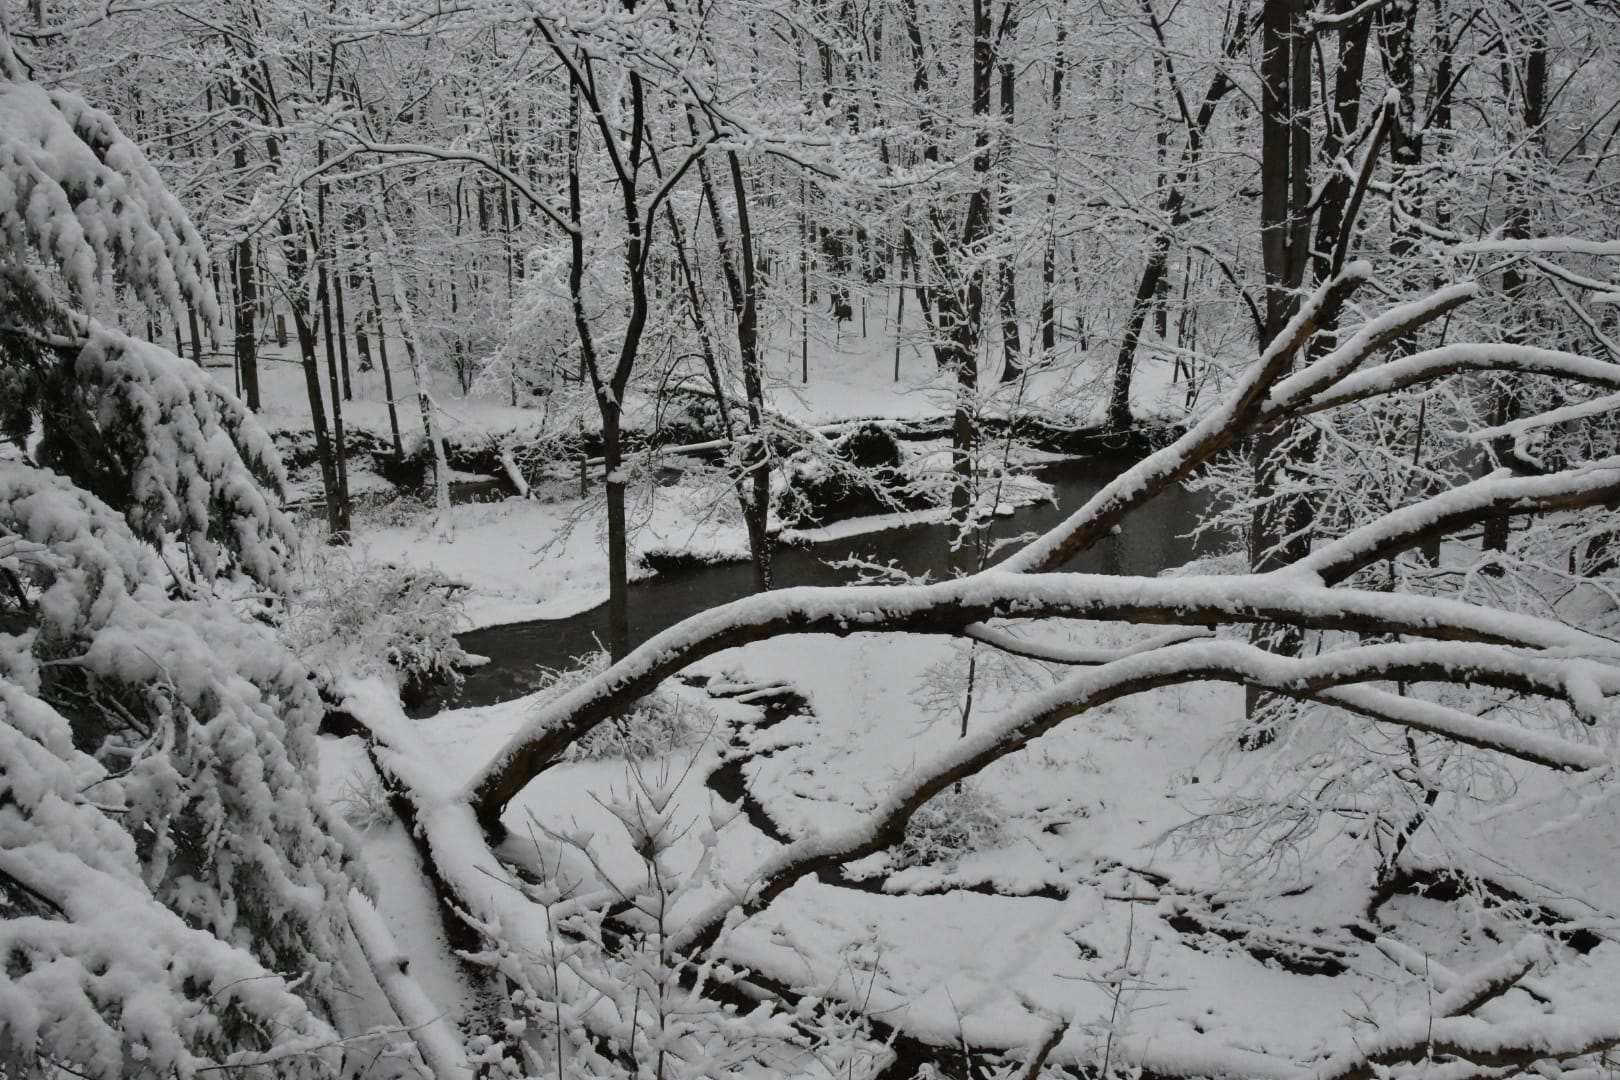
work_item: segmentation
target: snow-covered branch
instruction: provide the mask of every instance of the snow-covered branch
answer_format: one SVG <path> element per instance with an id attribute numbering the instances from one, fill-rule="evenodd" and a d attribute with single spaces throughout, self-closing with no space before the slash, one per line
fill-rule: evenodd
<path id="1" fill-rule="evenodd" d="M 934 796 L 1020 749 L 1063 722 L 1114 700 L 1165 686 L 1197 681 L 1226 681 L 1344 705 L 1389 723 L 1435 732 L 1551 768 L 1602 768 L 1611 763 L 1603 750 L 1441 708 L 1385 709 L 1382 697 L 1402 701 L 1394 695 L 1360 696 L 1352 684 L 1377 680 L 1454 679 L 1464 674 L 1478 680 L 1560 694 L 1565 676 L 1503 650 L 1427 645 L 1368 646 L 1302 659 L 1279 656 L 1245 643 L 1225 641 L 1186 642 L 1125 658 L 1071 675 L 1046 691 L 1028 696 L 984 729 L 965 738 L 898 781 L 887 799 L 861 822 L 837 832 L 801 839 L 762 863 L 744 884 L 694 919 L 675 941 L 680 949 L 702 949 L 712 944 L 729 920 L 754 914 L 808 875 L 878 852 L 899 842 L 911 817 Z"/>
<path id="2" fill-rule="evenodd" d="M 1011 574 L 993 571 L 934 585 L 788 589 L 750 597 L 709 610 L 651 638 L 613 667 L 545 707 L 491 760 L 467 791 L 485 824 L 495 829 L 503 806 L 595 724 L 643 696 L 664 679 L 702 658 L 746 643 L 789 634 L 883 632 L 954 634 L 988 619 L 1050 617 L 1111 620 L 1144 625 L 1201 625 L 1287 623 L 1304 627 L 1571 650 L 1596 656 L 1620 655 L 1620 645 L 1551 621 L 1509 614 L 1450 600 L 1326 588 L 1307 575 L 1285 574 L 1150 579 L 1084 574 Z"/>
<path id="3" fill-rule="evenodd" d="M 1322 285 L 1301 305 L 1300 310 L 1266 350 L 1239 388 L 1175 442 L 1121 473 L 1060 524 L 999 564 L 998 569 L 1011 572 L 1039 572 L 1055 570 L 1108 534 L 1129 513 L 1188 476 L 1201 465 L 1246 436 L 1272 386 L 1286 374 L 1298 354 L 1320 325 L 1336 314 L 1352 293 L 1371 276 L 1366 263 L 1352 263 L 1336 278 Z"/>
<path id="4" fill-rule="evenodd" d="M 1327 584 L 1339 583 L 1363 568 L 1430 541 L 1436 540 L 1492 517 L 1515 514 L 1537 514 L 1613 504 L 1620 496 L 1620 459 L 1611 459 L 1544 476 L 1520 477 L 1493 474 L 1391 512 L 1319 548 L 1294 566 L 1317 575 Z"/>
<path id="5" fill-rule="evenodd" d="M 1510 343 L 1466 343 L 1439 346 L 1354 373 L 1300 406 L 1300 413 L 1315 413 L 1397 391 L 1464 372 L 1500 371 L 1549 376 L 1620 390 L 1620 366 L 1580 354 Z"/>

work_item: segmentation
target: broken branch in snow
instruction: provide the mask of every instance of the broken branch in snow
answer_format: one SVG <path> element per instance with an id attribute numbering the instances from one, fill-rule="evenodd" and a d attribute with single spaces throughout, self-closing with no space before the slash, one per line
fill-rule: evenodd
<path id="1" fill-rule="evenodd" d="M 1052 1052 L 1062 1040 L 1070 1025 L 1066 1020 L 1053 1025 L 1045 1038 L 1031 1055 L 1025 1068 L 1019 1075 L 1019 1080 L 1038 1080 L 1047 1060 Z"/>
<path id="2" fill-rule="evenodd" d="M 467 1053 L 453 1024 L 443 1010 L 437 1007 L 408 970 L 408 963 L 388 928 L 368 898 L 355 888 L 347 897 L 346 908 L 352 930 L 372 972 L 399 1020 L 411 1033 L 415 1047 L 431 1076 L 439 1080 L 471 1079 L 474 1075 Z"/>

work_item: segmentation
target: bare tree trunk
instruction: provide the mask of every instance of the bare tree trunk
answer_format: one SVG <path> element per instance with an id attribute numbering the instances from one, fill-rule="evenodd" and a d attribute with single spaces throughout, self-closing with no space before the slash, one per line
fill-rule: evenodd
<path id="1" fill-rule="evenodd" d="M 298 341 L 306 391 L 311 410 L 311 421 L 315 436 L 329 531 L 328 542 L 339 545 L 348 543 L 350 531 L 348 500 L 342 484 L 328 427 L 321 386 L 313 323 L 305 303 L 295 298 L 290 305 Z"/>
<path id="2" fill-rule="evenodd" d="M 1040 318 L 1042 353 L 1049 358 L 1055 350 L 1057 321 L 1055 306 L 1057 253 L 1056 234 L 1056 210 L 1059 173 L 1056 149 L 1061 143 L 1061 125 L 1066 57 L 1066 3 L 1060 5 L 1056 28 L 1056 49 L 1053 61 L 1050 98 L 1051 118 L 1050 136 L 1053 147 L 1053 162 L 1046 195 L 1047 235 L 1043 254 Z"/>
<path id="3" fill-rule="evenodd" d="M 203 365 L 202 352 L 202 337 L 195 307 L 188 302 L 187 307 L 188 328 L 190 336 L 191 352 L 191 358 L 199 367 Z"/>
<path id="4" fill-rule="evenodd" d="M 1537 154 L 1544 143 L 1545 108 L 1548 70 L 1546 39 L 1540 32 L 1533 31 L 1518 80 L 1503 77 L 1506 84 L 1518 83 L 1522 88 L 1522 120 L 1528 153 Z M 1508 301 L 1509 327 L 1504 337 L 1510 342 L 1523 343 L 1525 336 L 1522 306 L 1529 288 L 1529 281 L 1515 263 L 1502 271 L 1502 290 Z M 1505 424 L 1517 418 L 1521 413 L 1519 379 L 1504 375 L 1495 380 L 1490 408 L 1492 424 Z M 1527 183 L 1515 182 L 1510 187 L 1511 205 L 1504 228 L 1506 237 L 1521 239 L 1530 237 L 1530 208 L 1531 192 Z M 1504 514 L 1485 523 L 1481 541 L 1485 551 L 1506 552 L 1512 520 Z M 1491 443 L 1491 461 L 1498 466 L 1514 457 L 1514 439 L 1505 435 Z M 1527 166 L 1523 173 L 1528 176 L 1531 171 Z M 1504 60 L 1504 70 L 1512 62 Z"/>
<path id="5" fill-rule="evenodd" d="M 378 220 L 384 240 L 393 302 L 397 322 L 400 328 L 415 385 L 425 434 L 431 449 L 434 472 L 435 505 L 440 528 L 448 529 L 453 525 L 448 486 L 449 469 L 432 397 L 430 376 L 398 267 L 400 247 L 384 205 L 377 205 Z M 377 255 L 373 253 L 373 274 L 377 272 Z"/>
<path id="6" fill-rule="evenodd" d="M 1262 162 L 1261 239 L 1266 285 L 1266 302 L 1261 348 L 1267 347 L 1297 311 L 1298 289 L 1310 262 L 1307 242 L 1310 192 L 1310 55 L 1308 45 L 1307 4 L 1302 0 L 1265 0 L 1262 19 Z M 1303 542 L 1305 503 L 1297 498 L 1283 500 L 1281 506 L 1271 505 L 1284 467 L 1276 458 L 1294 432 L 1285 426 L 1258 440 L 1254 453 L 1256 508 L 1250 528 L 1250 566 L 1259 573 L 1288 561 Z"/>
<path id="7" fill-rule="evenodd" d="M 1264 90 L 1262 168 L 1262 247 L 1268 284 L 1262 345 L 1269 344 L 1297 311 L 1299 286 L 1308 273 L 1317 284 L 1331 278 L 1345 259 L 1357 209 L 1355 184 L 1338 169 L 1324 184 L 1313 211 L 1310 176 L 1312 77 L 1306 6 L 1298 0 L 1268 0 L 1264 13 L 1262 77 Z M 1304 484 L 1291 484 L 1289 477 L 1304 472 L 1316 458 L 1319 436 L 1304 424 L 1284 424 L 1257 437 L 1250 456 L 1255 482 L 1249 553 L 1251 569 L 1262 573 L 1301 558 L 1310 550 L 1316 501 Z M 1369 22 L 1365 15 L 1339 27 L 1338 62 L 1321 152 L 1335 160 L 1359 126 Z M 1255 642 L 1284 655 L 1296 654 L 1304 641 L 1299 629 L 1261 625 L 1254 631 Z M 1331 342 L 1338 315 L 1325 315 L 1305 353 L 1306 363 L 1320 357 Z M 1269 729 L 1250 729 L 1243 744 L 1252 748 L 1271 741 Z M 1247 692 L 1248 713 L 1254 716 L 1266 695 L 1252 687 Z M 1350 14 L 1355 0 L 1336 0 L 1336 13 Z M 1384 127 L 1378 126 L 1367 153 L 1375 156 Z"/>
<path id="8" fill-rule="evenodd" d="M 379 364 L 383 375 L 385 395 L 393 445 L 396 458 L 403 460 L 404 455 L 386 342 L 386 330 L 383 319 L 383 312 L 375 270 L 376 256 L 374 252 L 368 261 L 367 274 L 375 323 Z"/>
<path id="9" fill-rule="evenodd" d="M 332 408 L 334 455 L 336 462 L 339 486 L 345 508 L 345 524 L 347 527 L 349 496 L 346 465 L 346 443 L 338 369 L 334 354 L 332 338 L 333 328 L 328 274 L 324 260 L 318 272 L 318 292 L 324 329 L 324 343 Z"/>
<path id="10" fill-rule="evenodd" d="M 893 379 L 897 384 L 900 380 L 900 365 L 902 344 L 903 340 L 906 284 L 905 285 L 906 259 L 903 250 L 899 259 L 899 279 L 896 284 L 898 293 L 896 311 Z"/>
<path id="11" fill-rule="evenodd" d="M 235 361 L 248 408 L 257 412 L 261 406 L 257 362 L 256 312 L 259 299 L 257 292 L 256 258 L 251 239 L 244 235 L 234 245 L 231 256 L 233 287 L 235 295 L 234 338 Z M 233 167 L 239 176 L 246 170 L 247 162 L 245 137 L 238 137 L 234 142 L 232 153 Z M 233 109 L 240 105 L 241 92 L 233 80 L 227 83 L 226 98 Z"/>
<path id="12" fill-rule="evenodd" d="M 355 317 L 354 333 L 358 358 L 358 367 L 361 372 L 369 371 L 373 366 L 367 322 L 369 315 L 364 306 L 365 300 L 360 291 L 362 281 L 359 274 L 352 266 L 349 275 L 349 289 L 358 299 L 359 307 Z M 340 313 L 343 308 L 340 301 Z"/>
<path id="13" fill-rule="evenodd" d="M 336 313 L 335 336 L 340 358 L 340 364 L 344 400 L 352 401 L 351 369 L 347 341 L 348 325 L 345 310 L 341 268 L 335 266 L 330 277 L 331 287 L 335 294 Z"/>
<path id="14" fill-rule="evenodd" d="M 604 379 L 585 305 L 584 282 L 586 255 L 581 224 L 583 219 L 581 185 L 582 91 L 577 78 L 570 81 L 568 143 L 568 199 L 571 224 L 569 290 L 584 374 L 592 381 L 602 425 L 605 494 L 607 514 L 609 589 L 609 653 L 615 662 L 629 652 L 628 565 L 628 535 L 625 503 L 626 479 L 624 474 L 621 429 L 623 387 L 615 376 Z M 645 281 L 636 271 L 640 253 L 638 245 L 631 263 L 633 289 L 638 289 L 645 318 Z M 626 193 L 626 199 L 634 199 L 634 191 Z"/>
<path id="15" fill-rule="evenodd" d="M 768 523 L 770 503 L 770 455 L 764 427 L 764 395 L 758 340 L 755 255 L 747 192 L 739 157 L 734 152 L 726 155 L 737 219 L 737 235 L 733 240 L 721 213 L 711 169 L 706 159 L 699 159 L 698 170 L 733 311 L 749 422 L 743 459 L 746 488 L 738 488 L 758 591 L 768 591 L 772 586 L 772 554 Z M 697 136 L 696 121 L 688 114 L 694 140 Z"/>
<path id="16" fill-rule="evenodd" d="M 244 238 L 238 241 L 231 250 L 230 263 L 235 292 L 234 335 L 235 362 L 246 404 L 250 410 L 257 411 L 261 407 L 256 352 L 257 346 L 255 316 L 257 306 L 254 256 L 250 240 Z"/>
<path id="17" fill-rule="evenodd" d="M 957 387 L 952 429 L 951 547 L 948 564 L 952 574 L 971 574 L 979 564 L 974 548 L 978 378 L 977 353 L 983 338 L 984 270 L 977 265 L 961 265 L 988 237 L 990 226 L 990 148 L 988 132 L 982 126 L 990 116 L 991 80 L 996 68 L 990 0 L 973 0 L 972 112 L 982 127 L 975 141 L 974 170 L 976 183 L 968 202 L 959 243 L 953 252 L 947 244 L 941 222 L 934 227 L 934 259 L 944 281 L 951 283 L 937 291 L 936 304 L 943 340 L 936 350 L 941 356 L 941 366 L 953 371 Z"/>
<path id="18" fill-rule="evenodd" d="M 1016 117 L 1016 79 L 1015 66 L 1008 54 L 1017 24 L 1015 9 L 1016 0 L 1007 0 L 1001 27 L 998 32 L 1000 113 L 1004 124 L 1001 152 L 1000 185 L 998 204 L 998 230 L 1005 248 L 998 259 L 998 276 L 1003 360 L 1000 381 L 1004 383 L 1016 382 L 1023 372 L 1024 363 L 1016 295 L 1016 269 L 1013 253 L 1010 249 L 1012 236 L 1012 131 Z"/>
<path id="19" fill-rule="evenodd" d="M 1261 348 L 1268 347 L 1297 311 L 1299 286 L 1309 264 L 1310 129 L 1311 97 L 1307 4 L 1302 0 L 1265 0 L 1262 17 L 1262 155 L 1261 242 L 1266 284 L 1265 312 Z M 1249 542 L 1249 565 L 1254 572 L 1265 572 L 1292 561 L 1309 543 L 1310 501 L 1298 493 L 1281 496 L 1289 464 L 1306 452 L 1292 441 L 1301 434 L 1294 426 L 1282 425 L 1256 437 L 1250 456 L 1255 480 Z M 1297 653 L 1301 640 L 1297 629 L 1261 626 L 1254 630 L 1255 641 L 1281 653 Z M 1272 741 L 1270 728 L 1249 728 L 1243 739 L 1243 746 L 1255 749 Z M 1266 696 L 1251 686 L 1245 692 L 1249 716 L 1256 716 Z"/>

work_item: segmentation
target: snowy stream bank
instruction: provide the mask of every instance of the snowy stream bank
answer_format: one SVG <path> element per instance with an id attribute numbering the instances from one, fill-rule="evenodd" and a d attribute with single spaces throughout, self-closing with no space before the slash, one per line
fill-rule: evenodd
<path id="1" fill-rule="evenodd" d="M 415 704 L 412 715 L 427 716 L 444 708 L 485 706 L 516 698 L 533 689 L 544 669 L 570 665 L 573 659 L 597 650 L 608 637 L 608 610 L 604 603 L 570 616 L 484 627 L 459 635 L 464 648 L 491 661 L 469 672 L 458 693 L 431 696 Z M 801 543 L 780 546 L 775 553 L 775 577 L 780 586 L 849 584 L 855 571 L 836 564 L 848 560 L 895 565 L 909 574 L 943 576 L 949 526 L 937 515 L 903 514 L 844 523 L 828 530 L 804 533 Z M 1139 511 L 1113 539 L 1080 557 L 1070 569 L 1078 571 L 1150 575 L 1210 552 L 1215 540 L 1196 544 L 1184 535 L 1195 525 L 1206 503 L 1205 496 L 1177 487 Z M 631 639 L 636 643 L 698 612 L 754 592 L 752 567 L 744 561 L 674 568 L 630 586 Z M 1040 478 L 1053 486 L 1053 500 L 1019 508 L 994 522 L 994 539 L 1047 530 L 1132 462 L 1124 456 L 1063 462 L 1041 469 Z"/>

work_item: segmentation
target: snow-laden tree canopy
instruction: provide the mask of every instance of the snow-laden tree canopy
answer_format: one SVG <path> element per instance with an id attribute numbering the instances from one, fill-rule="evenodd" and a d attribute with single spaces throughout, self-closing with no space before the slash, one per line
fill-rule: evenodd
<path id="1" fill-rule="evenodd" d="M 349 877 L 313 791 L 313 747 L 320 702 L 303 669 L 215 588 L 228 578 L 259 587 L 277 584 L 294 534 L 260 486 L 282 480 L 274 449 L 248 413 L 199 369 L 162 349 L 127 337 L 107 322 L 126 303 L 215 311 L 201 239 L 139 151 L 107 116 L 71 95 L 29 83 L 8 44 L 0 43 L 0 297 L 0 399 L 7 445 L 0 452 L 0 1075 L 195 1076 L 202 1068 L 235 1065 L 230 1075 L 299 1075 L 329 1068 L 334 1037 L 322 1015 Z"/>

